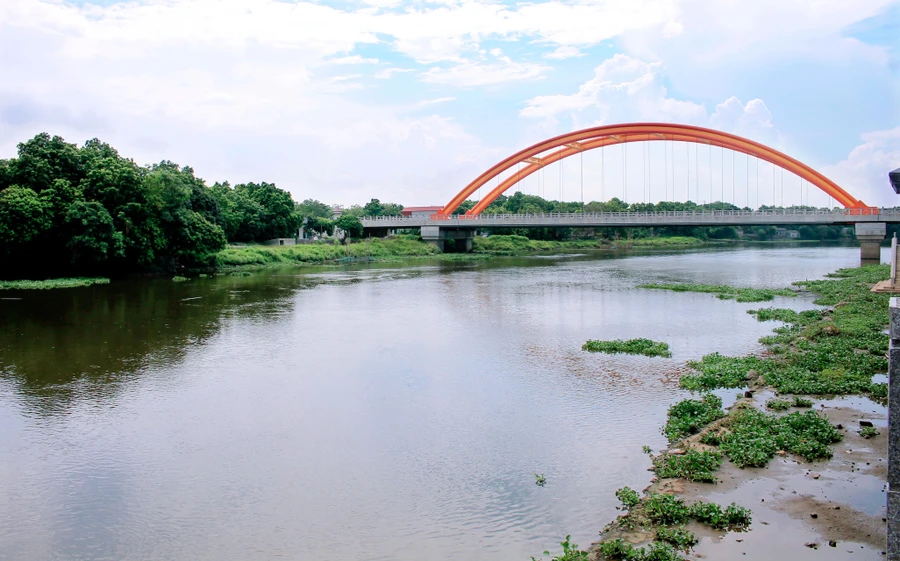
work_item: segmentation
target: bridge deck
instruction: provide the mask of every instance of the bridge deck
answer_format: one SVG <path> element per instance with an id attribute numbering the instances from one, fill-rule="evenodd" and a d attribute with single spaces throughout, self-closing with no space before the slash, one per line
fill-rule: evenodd
<path id="1" fill-rule="evenodd" d="M 738 226 L 761 225 L 847 225 L 870 222 L 880 222 L 895 223 L 900 222 L 900 209 L 877 209 L 877 214 L 869 214 L 870 209 L 841 209 L 833 211 L 825 210 L 791 211 L 787 210 L 745 211 L 677 211 L 645 213 L 641 212 L 514 214 L 482 214 L 474 216 L 456 215 L 439 219 L 433 217 L 366 217 L 361 219 L 364 228 L 402 229 L 429 226 L 459 229 L 492 228 L 583 227 L 650 227 L 673 226 Z"/>

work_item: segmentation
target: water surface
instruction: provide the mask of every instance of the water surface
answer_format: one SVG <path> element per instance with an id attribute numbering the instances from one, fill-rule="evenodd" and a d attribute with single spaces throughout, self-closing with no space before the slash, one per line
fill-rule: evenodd
<path id="1" fill-rule="evenodd" d="M 637 289 L 641 283 L 678 281 L 778 288 L 859 263 L 857 248 L 803 246 L 639 254 L 601 253 L 555 258 L 506 258 L 488 262 L 366 266 L 261 272 L 247 277 L 223 276 L 180 283 L 163 280 L 128 281 L 77 289 L 9 293 L 0 306 L 0 560 L 248 559 L 459 560 L 529 559 L 571 534 L 576 543 L 587 546 L 616 514 L 614 491 L 624 485 L 643 489 L 652 478 L 641 446 L 664 447 L 660 430 L 668 405 L 686 395 L 676 387 L 684 362 L 714 351 L 737 355 L 761 350 L 757 340 L 774 326 L 757 322 L 745 311 L 765 305 L 721 301 L 710 295 Z M 671 344 L 672 359 L 584 354 L 579 347 L 586 340 L 645 337 Z M 774 306 L 813 307 L 810 296 L 776 299 Z M 546 487 L 536 487 L 534 473 L 546 474 Z"/>

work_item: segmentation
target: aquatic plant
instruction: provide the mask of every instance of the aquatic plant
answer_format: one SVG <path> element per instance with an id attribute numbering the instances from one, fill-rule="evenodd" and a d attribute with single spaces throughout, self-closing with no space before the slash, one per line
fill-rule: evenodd
<path id="1" fill-rule="evenodd" d="M 582 346 L 582 350 L 593 352 L 597 352 L 611 354 L 638 354 L 650 357 L 654 357 L 659 356 L 668 358 L 672 356 L 668 344 L 661 342 L 656 342 L 648 339 L 638 338 L 639 339 L 605 341 L 593 340 L 589 340 Z"/>
<path id="2" fill-rule="evenodd" d="M 571 536 L 567 535 L 564 541 L 559 542 L 563 549 L 562 554 L 550 558 L 550 561 L 587 561 L 589 553 L 587 551 L 579 550 L 577 545 L 571 542 Z M 549 551 L 544 551 L 543 554 L 548 556 L 551 555 Z M 534 561 L 538 561 L 532 555 L 531 560 Z"/>
<path id="3" fill-rule="evenodd" d="M 190 279 L 186 277 L 180 276 L 174 276 L 172 279 L 173 282 L 182 282 L 189 281 Z"/>
<path id="4" fill-rule="evenodd" d="M 682 527 L 675 528 L 663 527 L 656 530 L 656 539 L 660 541 L 666 542 L 671 544 L 680 550 L 687 551 L 699 542 L 699 540 L 694 533 Z"/>
<path id="5" fill-rule="evenodd" d="M 653 459 L 653 471 L 661 478 L 683 478 L 690 481 L 716 483 L 717 479 L 714 473 L 721 467 L 722 457 L 718 452 L 689 450 L 682 454 L 674 454 L 664 453 Z"/>
<path id="6" fill-rule="evenodd" d="M 622 504 L 622 509 L 629 510 L 640 502 L 640 496 L 636 491 L 626 486 L 617 490 L 615 494 Z"/>
<path id="7" fill-rule="evenodd" d="M 652 453 L 652 449 L 648 446 L 647 445 L 643 445 L 642 448 L 642 452 L 646 454 L 650 454 Z"/>
<path id="8" fill-rule="evenodd" d="M 535 482 L 537 486 L 543 487 L 546 483 L 546 479 L 544 475 L 545 474 L 535 474 Z"/>
<path id="9" fill-rule="evenodd" d="M 812 400 L 798 396 L 795 396 L 791 402 L 792 406 L 796 407 L 805 408 L 812 408 L 813 404 Z"/>
<path id="10" fill-rule="evenodd" d="M 0 290 L 42 290 L 58 288 L 65 288 L 84 287 L 96 284 L 107 284 L 111 281 L 107 278 L 94 277 L 96 278 L 77 277 L 72 278 L 61 278 L 45 280 L 16 280 L 0 281 Z"/>
<path id="11" fill-rule="evenodd" d="M 751 302 L 772 301 L 775 296 L 796 297 L 796 291 L 789 289 L 769 289 L 741 288 L 722 285 L 713 285 L 686 283 L 649 283 L 637 286 L 639 288 L 665 290 L 677 292 L 691 292 L 715 294 L 720 299 L 734 299 L 738 302 Z"/>
<path id="12" fill-rule="evenodd" d="M 791 401 L 786 399 L 780 399 L 774 398 L 766 401 L 766 407 L 775 411 L 783 411 L 789 409 L 791 406 Z"/>
<path id="13" fill-rule="evenodd" d="M 699 399 L 685 399 L 671 406 L 667 414 L 668 419 L 662 431 L 670 442 L 674 442 L 686 436 L 697 433 L 701 428 L 726 415 L 722 408 L 722 399 L 712 394 L 705 394 Z"/>
<path id="14" fill-rule="evenodd" d="M 651 542 L 646 548 L 636 548 L 631 544 L 619 538 L 612 540 L 608 540 L 600 543 L 600 552 L 605 558 L 613 560 L 630 561 L 681 561 L 684 559 L 678 553 L 673 545 L 662 541 Z"/>
<path id="15" fill-rule="evenodd" d="M 871 438 L 880 434 L 880 432 L 874 427 L 865 426 L 867 427 L 862 427 L 859 431 L 859 435 L 867 439 Z"/>
<path id="16" fill-rule="evenodd" d="M 797 412 L 781 417 L 770 415 L 749 407 L 743 407 L 732 413 L 723 423 L 728 429 L 721 441 L 720 450 L 738 467 L 764 467 L 779 450 L 796 454 L 809 461 L 831 458 L 833 453 L 828 445 L 841 441 L 842 436 L 828 420 L 813 411 Z"/>

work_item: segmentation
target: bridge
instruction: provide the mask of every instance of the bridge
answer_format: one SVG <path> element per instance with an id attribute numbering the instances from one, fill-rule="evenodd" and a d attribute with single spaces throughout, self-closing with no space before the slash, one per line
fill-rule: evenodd
<path id="1" fill-rule="evenodd" d="M 816 170 L 785 154 L 762 144 L 736 135 L 696 126 L 666 123 L 634 123 L 601 126 L 571 132 L 539 142 L 500 161 L 473 180 L 435 214 L 418 217 L 367 217 L 362 219 L 364 228 L 371 233 L 400 229 L 419 228 L 423 238 L 443 248 L 445 240 L 461 240 L 469 250 L 477 228 L 535 228 L 558 227 L 576 228 L 615 227 L 796 225 L 854 225 L 861 244 L 861 256 L 864 261 L 880 258 L 879 243 L 885 236 L 887 222 L 900 222 L 900 211 L 870 207 Z M 746 204 L 750 199 L 750 157 L 756 158 L 756 188 L 758 201 L 760 184 L 759 161 L 770 163 L 772 171 L 773 207 L 776 201 L 777 170 L 781 170 L 781 195 L 783 203 L 785 190 L 784 171 L 799 179 L 800 200 L 802 206 L 804 182 L 807 186 L 805 206 L 809 206 L 809 186 L 816 188 L 829 197 L 835 210 L 768 210 L 764 211 L 720 210 L 653 212 L 554 213 L 546 214 L 484 214 L 485 210 L 506 191 L 539 171 L 542 183 L 545 166 L 558 163 L 560 196 L 564 188 L 562 160 L 581 155 L 581 191 L 583 204 L 584 152 L 620 145 L 622 158 L 621 176 L 623 198 L 627 198 L 629 161 L 626 145 L 639 142 L 645 145 L 641 168 L 643 173 L 641 194 L 645 203 L 651 194 L 653 166 L 648 145 L 660 142 L 666 143 L 666 198 L 669 193 L 669 177 L 671 177 L 673 201 L 676 187 L 674 142 L 694 144 L 696 196 L 700 196 L 700 145 L 706 145 L 709 157 L 709 196 L 713 198 L 712 147 L 721 149 L 721 201 L 725 198 L 725 150 L 732 152 L 731 173 L 731 191 L 734 196 L 737 177 L 734 153 L 746 156 Z M 462 215 L 456 212 L 466 200 L 493 182 L 495 186 Z M 690 199 L 691 160 L 688 148 L 686 187 Z M 667 158 L 672 144 L 672 168 Z"/>

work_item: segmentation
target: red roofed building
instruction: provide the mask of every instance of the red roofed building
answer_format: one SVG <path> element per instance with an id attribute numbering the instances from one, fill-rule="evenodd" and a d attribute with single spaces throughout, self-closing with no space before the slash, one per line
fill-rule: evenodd
<path id="1" fill-rule="evenodd" d="M 423 206 L 421 207 L 404 207 L 400 214 L 405 217 L 428 217 L 444 208 L 441 206 Z"/>

